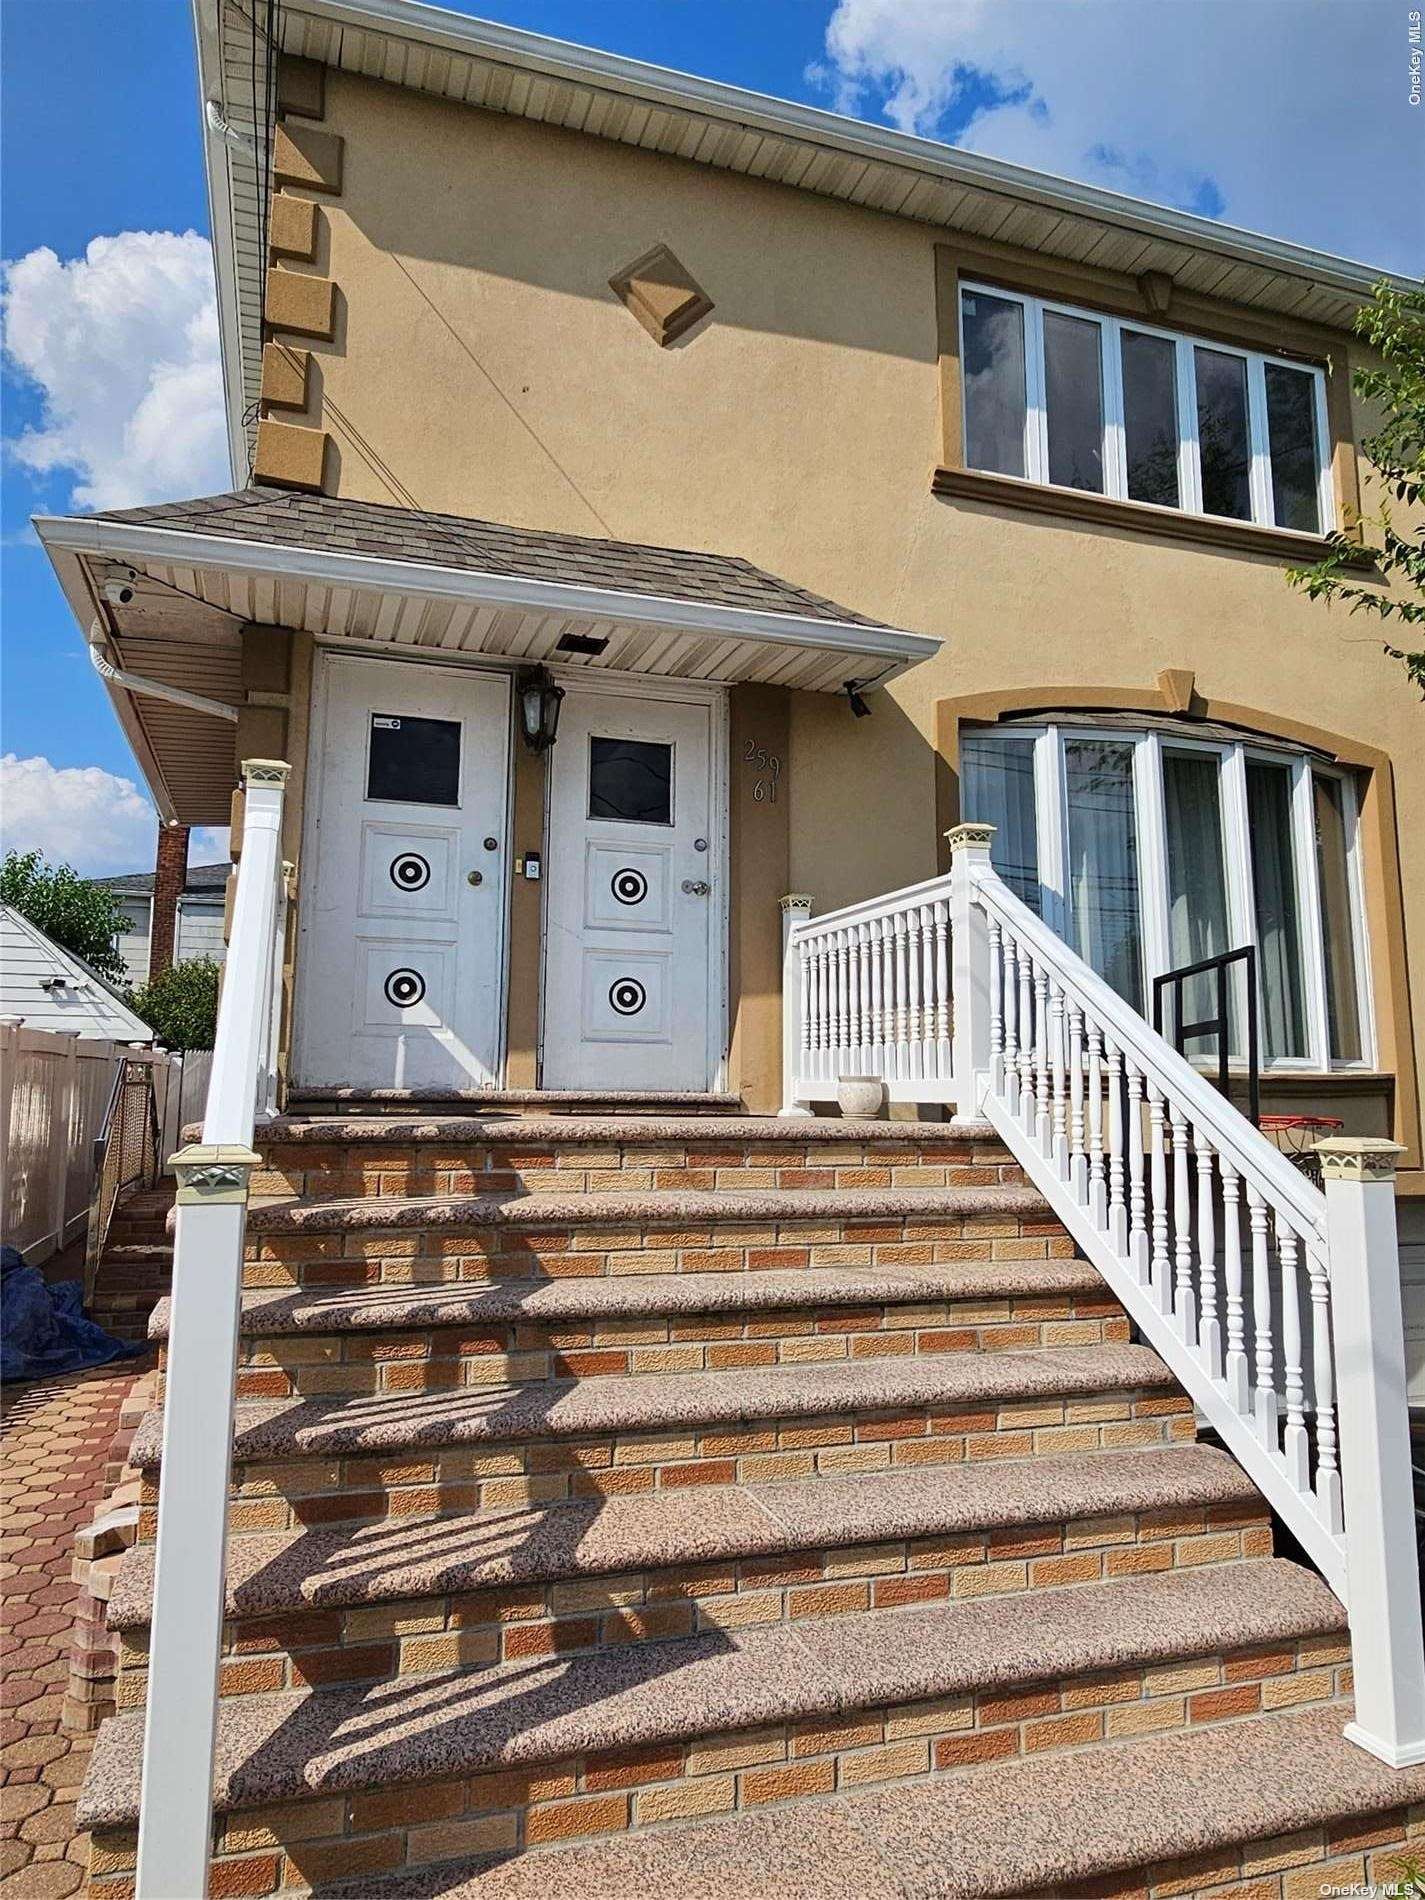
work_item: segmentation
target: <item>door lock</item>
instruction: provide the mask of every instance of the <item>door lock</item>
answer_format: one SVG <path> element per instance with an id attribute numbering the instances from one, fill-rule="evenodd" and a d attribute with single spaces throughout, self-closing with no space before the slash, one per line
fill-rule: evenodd
<path id="1" fill-rule="evenodd" d="M 680 887 L 685 894 L 700 896 L 706 896 L 710 894 L 711 886 L 709 882 L 703 880 L 685 879 Z"/>
<path id="2" fill-rule="evenodd" d="M 467 872 L 467 883 L 472 886 L 478 886 L 482 884 L 483 880 L 483 874 L 477 869 L 473 869 Z"/>

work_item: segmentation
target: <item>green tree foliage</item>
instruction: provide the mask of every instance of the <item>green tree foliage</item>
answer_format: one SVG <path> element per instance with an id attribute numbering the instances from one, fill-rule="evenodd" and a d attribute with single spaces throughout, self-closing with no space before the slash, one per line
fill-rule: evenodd
<path id="1" fill-rule="evenodd" d="M 127 918 L 117 899 L 106 888 L 82 878 L 68 866 L 48 864 L 38 851 L 19 853 L 11 851 L 0 867 L 0 899 L 33 923 L 53 941 L 81 959 L 106 978 L 123 982 L 127 974 L 114 940 L 126 926 Z"/>
<path id="2" fill-rule="evenodd" d="M 1425 698 L 1425 647 L 1419 644 L 1425 623 L 1425 525 L 1420 525 L 1420 512 L 1425 504 L 1425 288 L 1401 290 L 1382 282 L 1375 286 L 1372 302 L 1358 312 L 1354 328 L 1378 353 L 1381 363 L 1358 370 L 1353 378 L 1356 394 L 1378 405 L 1385 418 L 1380 430 L 1361 445 L 1387 493 L 1378 516 L 1361 518 L 1359 541 L 1339 532 L 1330 536 L 1331 551 L 1316 565 L 1290 570 L 1287 579 L 1311 598 L 1346 601 L 1351 613 L 1364 612 L 1401 629 L 1401 645 L 1384 644 L 1385 653 L 1402 664 Z M 1347 578 L 1365 553 L 1385 580 L 1399 583 L 1392 593 Z M 1416 512 L 1417 526 L 1398 527 L 1391 511 L 1392 503 Z"/>
<path id="3" fill-rule="evenodd" d="M 135 990 L 130 997 L 131 1008 L 150 1026 L 159 1042 L 172 1050 L 204 1050 L 213 1048 L 217 1017 L 220 965 L 212 958 L 198 958 L 170 966 L 150 983 Z"/>

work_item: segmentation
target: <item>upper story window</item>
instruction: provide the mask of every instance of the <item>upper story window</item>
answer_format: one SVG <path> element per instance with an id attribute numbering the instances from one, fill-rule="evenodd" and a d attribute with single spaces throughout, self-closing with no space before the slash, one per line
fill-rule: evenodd
<path id="1" fill-rule="evenodd" d="M 1167 732 L 1051 723 L 1037 727 L 1002 726 L 968 731 L 961 741 L 963 817 L 995 825 L 992 860 L 1003 879 L 1139 1012 L 1150 1015 L 1153 978 L 1246 945 L 1256 946 L 1260 1054 L 1265 1067 L 1318 1069 L 1369 1064 L 1372 1054 L 1354 776 L 1306 754 L 1245 740 L 1210 740 Z M 1209 974 L 1185 985 L 1185 1021 L 1214 1016 L 1215 979 Z M 1240 991 L 1234 999 L 1233 1054 L 1245 1055 Z"/>
<path id="2" fill-rule="evenodd" d="M 1335 527 L 1327 442 L 1324 375 L 1316 368 L 994 288 L 962 283 L 959 299 L 966 467 L 1146 504 L 1322 535 Z"/>

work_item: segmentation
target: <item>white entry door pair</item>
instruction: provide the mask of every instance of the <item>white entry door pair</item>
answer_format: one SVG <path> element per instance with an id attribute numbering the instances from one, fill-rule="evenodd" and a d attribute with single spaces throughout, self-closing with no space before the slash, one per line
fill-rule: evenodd
<path id="1" fill-rule="evenodd" d="M 508 906 L 511 709 L 508 676 L 439 666 L 324 656 L 313 722 L 293 1075 L 299 1086 L 493 1088 L 501 1069 Z M 541 1083 L 551 1089 L 703 1089 L 713 1080 L 722 1044 L 720 840 L 713 822 L 713 706 L 705 702 L 653 701 L 580 687 L 569 691 L 549 768 Z"/>

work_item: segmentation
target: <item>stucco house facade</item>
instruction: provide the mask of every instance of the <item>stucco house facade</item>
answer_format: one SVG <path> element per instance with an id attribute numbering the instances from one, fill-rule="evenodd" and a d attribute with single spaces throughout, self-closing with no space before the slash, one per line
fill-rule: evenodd
<path id="1" fill-rule="evenodd" d="M 368 1162 L 360 1145 L 397 1137 L 320 1118 L 382 1104 L 473 1115 L 595 1107 L 737 1117 L 720 1136 L 663 1130 L 669 1168 L 624 1129 L 578 1178 L 591 1198 L 606 1167 L 630 1194 L 935 1189 L 1022 1179 L 994 1146 L 934 1148 L 937 1118 L 968 1107 L 950 1052 L 947 834 L 977 828 L 997 880 L 1137 1017 L 1152 1017 L 1156 979 L 1246 949 L 1226 984 L 1231 1098 L 1248 1104 L 1248 969 L 1262 1111 L 1398 1144 L 1397 1206 L 1407 1270 L 1425 1238 L 1418 1017 L 1406 947 L 1425 938 L 1425 765 L 1416 700 L 1401 669 L 1284 578 L 1373 503 L 1351 325 L 1377 273 L 1342 259 L 730 88 L 395 0 L 305 0 L 283 7 L 270 45 L 236 6 L 196 0 L 233 472 L 231 493 L 38 525 L 166 822 L 242 827 L 241 760 L 284 761 L 285 933 L 266 1194 L 460 1194 L 457 1162 Z M 943 1682 L 978 1708 L 963 1748 L 902 1688 L 881 1697 L 875 1738 L 806 1739 L 865 1690 L 789 1709 L 732 1688 L 719 1778 L 651 1761 L 701 1731 L 651 1722 L 645 1783 L 594 1748 L 634 1750 L 639 1725 L 527 1745 L 568 1783 L 487 1800 L 469 1774 L 513 1771 L 524 1743 L 454 1755 L 468 1792 L 430 1811 L 355 1793 L 309 1832 L 217 1841 L 228 1859 L 280 1846 L 281 1891 L 604 1831 L 691 1819 L 800 1795 L 984 1764 L 1071 1739 L 1046 1729 L 1002 1749 L 969 1681 Z M 825 1140 L 847 1049 L 878 1044 L 885 990 L 924 1047 L 886 1077 L 893 1121 L 857 1133 L 858 1157 L 758 1170 L 754 1117 Z M 1160 1488 L 1173 1450 L 1097 1515 L 1183 1512 L 1243 1558 L 1271 1558 L 1266 1518 L 1217 1465 L 1191 1503 Z M 1339 1695 L 1340 1630 L 1284 1583 L 1265 1585 L 1222 1653 L 1281 1646 Z M 368 1609 L 377 1678 L 418 1627 L 442 1663 L 512 1662 L 515 1651 L 455 1637 L 457 1584 L 422 1574 L 435 1625 Z M 240 1359 L 238 1400 L 366 1391 L 345 1364 L 324 1382 L 272 1341 L 275 1319 Z M 634 1272 L 664 1274 L 733 1215 L 780 1270 L 774 1207 L 704 1208 Z M 1320 1813 L 1221 1819 L 1218 1843 L 1288 1833 L 1385 1806 L 1332 1769 Z M 325 1242 L 304 1252 L 267 1209 L 247 1285 L 301 1294 Z M 136 1806 L 113 1742 L 90 1812 L 120 1882 Z M 547 1119 L 525 1156 L 488 1149 L 489 1188 L 559 1186 Z M 1160 1652 L 1203 1696 L 1255 1677 L 1189 1643 Z M 1041 1114 L 1058 1089 L 1066 1145 L 1083 1138 L 1043 1059 L 1054 965 L 1018 1016 L 1038 1022 Z M 1280 1731 L 1212 1733 L 1222 1778 L 1289 1745 Z M 1139 1865 L 1095 1840 L 1014 1892 Z M 1236 1171 L 1201 1202 L 1209 1267 L 1237 1231 Z M 1061 1295 L 1073 1339 L 1130 1340 L 1069 1276 Z M 507 1502 L 574 1497 L 554 1460 L 512 1466 Z M 826 1203 L 842 1268 L 870 1269 L 884 1240 Z M 453 1459 L 430 1493 L 499 1508 L 499 1484 Z M 1148 1690 L 1137 1726 L 1106 1711 L 1074 1731 L 1084 1742 L 1171 1726 Z M 306 1519 L 265 1506 L 253 1466 L 239 1527 L 285 1537 Z M 747 1482 L 746 1450 L 718 1468 L 694 1432 L 681 1452 L 697 1483 Z M 583 1867 L 584 1890 L 633 1891 L 658 1864 L 650 1859 Z M 297 1808 L 320 1793 L 270 1733 L 272 1781 Z M 1013 976 L 994 963 L 993 1065 L 1011 1045 Z M 1070 1430 L 1098 1416 L 1030 1383 L 1019 1396 Z M 360 1443 L 376 1490 L 399 1483 L 353 1424 L 330 1457 Z M 321 1680 L 286 1658 L 270 1675 L 275 1701 Z M 1124 1446 L 1147 1443 L 1150 1400 L 1123 1400 Z M 258 1806 L 258 1782 L 229 1761 L 228 1812 Z M 450 1775 L 392 1755 L 381 1770 L 427 1789 Z M 1188 978 L 1183 1014 L 1211 1015 L 1216 975 Z M 137 1583 L 120 1607 L 139 1657 L 148 1615 Z M 829 965 L 795 930 L 840 918 Z M 911 922 L 884 933 L 878 901 L 909 890 Z M 766 1477 L 808 1475 L 773 1431 Z M 539 1586 L 599 1598 L 599 1589 L 554 1567 Z M 858 1580 L 850 1608 L 912 1601 Z M 656 1559 L 625 1546 L 640 1606 Z M 969 1847 L 963 1890 L 1001 1892 Z M 790 1596 L 746 1613 L 793 1628 Z M 736 1165 L 699 1152 L 740 1128 Z M 1030 1506 L 1007 1518 L 1031 1553 Z M 922 1403 L 879 1394 L 879 1419 Z M 900 1127 L 914 1154 L 877 1159 Z M 581 1313 L 588 1376 L 599 1323 Z"/>

